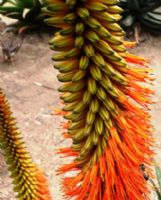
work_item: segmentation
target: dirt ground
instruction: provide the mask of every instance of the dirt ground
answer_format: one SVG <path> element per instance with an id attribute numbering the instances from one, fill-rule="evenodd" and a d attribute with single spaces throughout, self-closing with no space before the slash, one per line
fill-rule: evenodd
<path id="1" fill-rule="evenodd" d="M 4 89 L 11 104 L 14 115 L 17 119 L 18 124 L 21 129 L 29 151 L 30 151 L 34 160 L 40 167 L 44 169 L 47 176 L 50 181 L 50 190 L 52 191 L 53 199 L 58 200 L 62 200 L 63 197 L 59 187 L 60 177 L 55 177 L 55 170 L 62 162 L 59 156 L 55 154 L 56 148 L 69 145 L 70 141 L 68 140 L 64 141 L 61 135 L 62 130 L 61 130 L 59 125 L 62 120 L 60 117 L 50 114 L 54 109 L 60 107 L 59 95 L 57 91 L 59 84 L 56 77 L 57 71 L 53 68 L 51 59 L 50 59 L 53 53 L 49 49 L 47 42 L 49 39 L 49 34 L 44 34 L 40 37 L 35 34 L 27 36 L 24 40 L 21 49 L 15 57 L 15 61 L 10 64 L 0 62 L 0 86 Z M 156 80 L 154 84 L 154 89 L 156 93 L 154 99 L 156 103 L 152 107 L 153 123 L 156 129 L 155 135 L 156 141 L 156 160 L 160 165 L 161 161 L 161 93 L 161 37 L 152 37 L 151 40 L 145 42 L 133 50 L 135 53 L 151 60 L 150 66 L 153 68 Z M 0 200 L 15 200 L 12 190 L 11 181 L 8 177 L 7 169 L 5 165 L 1 153 L 0 156 Z M 0 51 L 0 59 L 2 59 L 2 54 Z M 153 195 L 152 200 L 157 199 Z"/>

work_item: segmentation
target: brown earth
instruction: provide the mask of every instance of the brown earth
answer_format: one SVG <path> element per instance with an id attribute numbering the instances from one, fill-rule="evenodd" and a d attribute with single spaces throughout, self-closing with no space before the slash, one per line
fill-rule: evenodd
<path id="1" fill-rule="evenodd" d="M 59 127 L 60 122 L 62 122 L 62 118 L 50 114 L 54 109 L 60 107 L 59 95 L 57 91 L 59 84 L 56 77 L 57 71 L 52 66 L 51 56 L 54 53 L 50 51 L 47 43 L 49 39 L 49 34 L 43 34 L 41 38 L 36 34 L 28 35 L 28 36 L 24 40 L 21 49 L 15 57 L 15 61 L 9 64 L 0 62 L 0 86 L 4 89 L 11 104 L 14 115 L 17 119 L 17 121 L 22 132 L 28 148 L 32 155 L 34 160 L 40 167 L 44 169 L 47 176 L 50 181 L 50 190 L 52 191 L 53 199 L 58 200 L 62 200 L 63 198 L 59 187 L 60 177 L 55 177 L 55 170 L 62 162 L 59 156 L 55 154 L 56 148 L 69 145 L 70 141 L 68 140 L 65 141 L 61 135 L 62 130 Z M 157 148 L 155 148 L 156 154 L 156 160 L 160 165 L 161 161 L 161 103 L 161 37 L 152 37 L 151 40 L 145 42 L 133 50 L 135 53 L 151 60 L 151 66 L 154 72 L 154 76 L 156 80 L 153 87 L 156 93 L 154 99 L 156 103 L 152 107 L 153 123 L 156 129 L 155 135 Z M 8 173 L 1 154 L 0 155 L 0 200 L 11 200 L 15 199 L 12 190 L 11 181 L 8 177 Z M 152 195 L 152 200 L 156 199 L 155 195 Z M 0 51 L 0 57 L 2 61 L 2 55 Z"/>

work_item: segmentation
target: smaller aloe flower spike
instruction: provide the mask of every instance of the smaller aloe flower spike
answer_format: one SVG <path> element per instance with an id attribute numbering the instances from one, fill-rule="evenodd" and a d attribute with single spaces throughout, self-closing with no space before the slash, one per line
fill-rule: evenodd
<path id="1" fill-rule="evenodd" d="M 15 118 L 12 115 L 9 104 L 1 88 L 0 89 L 0 140 L 1 146 L 6 162 L 7 163 L 9 167 L 8 169 L 11 173 L 11 178 L 13 179 L 14 189 L 14 190 L 17 194 L 17 199 L 22 200 L 51 200 L 51 197 L 48 190 L 48 185 L 43 173 L 41 172 L 33 162 L 32 159 L 26 149 L 26 147 L 21 134 L 16 126 Z"/>

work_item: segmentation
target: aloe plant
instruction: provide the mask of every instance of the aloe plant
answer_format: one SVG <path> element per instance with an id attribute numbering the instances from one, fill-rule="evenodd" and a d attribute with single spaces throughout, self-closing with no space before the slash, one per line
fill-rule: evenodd
<path id="1" fill-rule="evenodd" d="M 43 21 L 44 17 L 44 16 L 41 12 L 41 7 L 43 6 L 43 2 L 40 0 L 4 0 L 6 1 L 2 1 L 2 5 L 0 7 L 0 13 L 10 18 L 16 19 L 18 21 L 15 23 L 11 25 L 17 28 L 16 29 L 20 32 L 24 31 L 27 29 L 31 29 L 40 27 L 44 25 Z"/>
<path id="2" fill-rule="evenodd" d="M 123 9 L 121 24 L 122 25 L 124 29 L 132 29 L 137 23 L 139 24 L 145 29 L 150 32 L 159 33 L 161 33 L 161 9 L 157 9 L 160 7 L 161 7 L 161 0 L 120 0 L 120 4 L 119 4 Z"/>
<path id="3" fill-rule="evenodd" d="M 118 24 L 122 10 L 117 6 L 118 0 L 47 0 L 43 9 L 44 14 L 50 17 L 44 21 L 49 25 L 60 29 L 51 40 L 49 43 L 52 50 L 57 51 L 53 56 L 54 66 L 60 73 L 58 76 L 58 80 L 64 83 L 58 90 L 62 93 L 61 98 L 64 102 L 64 108 L 58 111 L 67 121 L 63 127 L 67 132 L 63 135 L 72 139 L 73 143 L 71 147 L 61 148 L 58 152 L 73 158 L 72 162 L 62 166 L 58 169 L 58 173 L 67 173 L 63 179 L 62 188 L 65 194 L 68 199 L 85 200 L 145 200 L 148 194 L 148 188 L 145 180 L 140 171 L 140 164 L 144 163 L 149 166 L 151 165 L 151 158 L 153 154 L 151 147 L 153 140 L 152 133 L 153 129 L 150 122 L 149 106 L 152 102 L 151 97 L 152 92 L 145 83 L 149 83 L 151 79 L 149 75 L 149 70 L 144 59 L 133 55 L 128 52 L 126 48 L 129 44 L 123 40 L 124 32 Z M 11 114 L 10 108 L 3 92 L 0 89 L 0 140 L 6 161 L 10 165 L 9 169 L 15 185 L 15 191 L 18 192 L 18 198 L 24 200 L 28 199 L 35 200 L 46 200 L 51 199 L 44 177 L 33 163 L 24 145 L 21 134 L 15 126 L 15 122 Z"/>
<path id="4" fill-rule="evenodd" d="M 7 164 L 8 164 L 8 169 L 10 172 L 12 180 L 13 178 L 14 191 L 15 191 L 17 195 L 16 197 L 20 200 L 51 200 L 51 197 L 48 188 L 47 182 L 45 177 L 41 170 L 33 163 L 32 159 L 26 149 L 26 146 L 23 140 L 21 132 L 20 132 L 16 126 L 16 123 L 11 111 L 10 108 L 9 104 L 1 88 L 0 89 L 0 147 L 2 150 L 5 159 Z"/>
<path id="5" fill-rule="evenodd" d="M 117 6 L 118 0 L 48 0 L 48 4 L 42 11 L 50 17 L 44 21 L 48 24 L 62 29 L 50 40 L 50 46 L 55 52 L 52 58 L 54 61 L 54 67 L 59 71 L 58 80 L 64 83 L 58 90 L 62 93 L 61 98 L 64 102 L 64 108 L 56 113 L 62 114 L 67 121 L 63 127 L 66 131 L 65 137 L 71 138 L 73 142 L 72 146 L 60 149 L 59 152 L 73 158 L 72 162 L 63 166 L 58 169 L 58 173 L 67 173 L 64 178 L 62 184 L 62 188 L 67 198 L 81 200 L 85 199 L 92 200 L 145 200 L 148 193 L 146 183 L 139 169 L 140 163 L 151 164 L 151 157 L 153 153 L 150 147 L 153 142 L 149 110 L 148 106 L 151 102 L 150 98 L 152 91 L 142 83 L 148 82 L 152 79 L 149 76 L 149 70 L 146 66 L 146 61 L 127 52 L 125 43 L 122 38 L 124 32 L 118 24 L 120 17 L 121 9 Z M 136 64 L 135 68 L 131 63 Z"/>

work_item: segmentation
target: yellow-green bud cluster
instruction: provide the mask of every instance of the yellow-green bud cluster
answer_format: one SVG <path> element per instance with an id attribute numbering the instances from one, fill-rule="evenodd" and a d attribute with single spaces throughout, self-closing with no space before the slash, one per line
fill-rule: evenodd
<path id="1" fill-rule="evenodd" d="M 126 85 L 127 81 L 116 68 L 112 68 L 112 64 L 117 63 L 126 68 L 126 63 L 119 54 L 119 52 L 126 52 L 122 42 L 118 36 L 123 36 L 124 33 L 117 23 L 120 18 L 121 9 L 115 5 L 118 2 L 116 0 L 108 1 L 103 0 L 99 1 L 75 1 L 51 0 L 46 8 L 42 9 L 51 16 L 44 21 L 50 25 L 62 28 L 49 43 L 52 50 L 60 51 L 60 53 L 55 53 L 52 58 L 55 62 L 54 67 L 62 73 L 58 75 L 58 80 L 65 83 L 64 85 L 59 88 L 59 92 L 65 92 L 65 94 L 61 97 L 66 104 L 64 111 L 70 112 L 65 118 L 70 120 L 71 124 L 68 130 L 69 134 L 73 136 L 73 149 L 80 152 L 79 160 L 83 161 L 87 155 L 95 162 L 97 158 L 101 155 L 104 149 L 107 145 L 108 131 L 106 131 L 112 127 L 109 111 L 114 116 L 117 112 L 116 106 L 111 98 L 118 99 L 120 94 L 119 91 L 111 81 L 113 81 L 122 85 Z M 99 144 L 98 141 L 104 141 Z M 91 158 L 93 154 L 93 159 Z"/>

